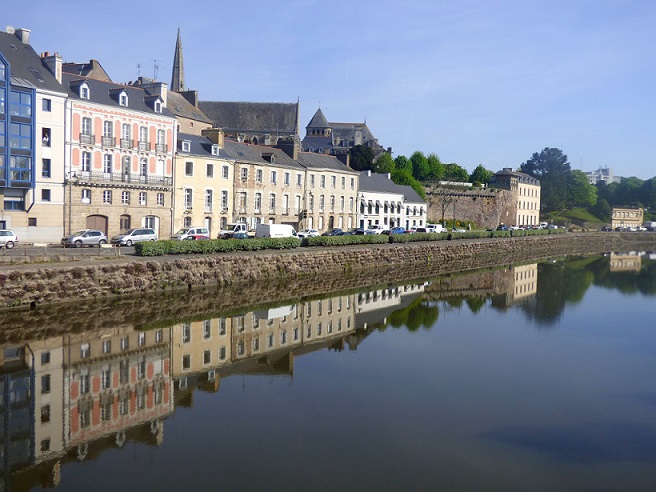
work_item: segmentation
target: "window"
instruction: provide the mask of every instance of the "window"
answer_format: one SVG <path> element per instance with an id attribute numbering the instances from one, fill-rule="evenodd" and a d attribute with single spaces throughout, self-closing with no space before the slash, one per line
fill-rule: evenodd
<path id="1" fill-rule="evenodd" d="M 346 197 L 342 196 L 340 198 L 340 211 L 343 212 L 344 212 L 345 206 L 345 198 Z"/>
<path id="2" fill-rule="evenodd" d="M 37 225 L 37 218 L 28 218 L 28 227 L 36 227 Z"/>
<path id="3" fill-rule="evenodd" d="M 188 209 L 192 209 L 193 197 L 193 190 L 189 188 L 185 188 L 184 191 L 184 200 L 185 208 Z"/>
<path id="4" fill-rule="evenodd" d="M 51 159 L 42 159 L 42 177 L 45 178 L 50 178 L 51 176 Z"/>
<path id="5" fill-rule="evenodd" d="M 89 189 L 82 189 L 81 192 L 81 203 L 90 204 L 91 202 L 91 190 Z"/>
<path id="6" fill-rule="evenodd" d="M 90 172 L 91 170 L 91 153 L 89 152 L 82 152 L 82 156 L 81 169 L 84 172 Z"/>
<path id="7" fill-rule="evenodd" d="M 322 212 L 324 211 L 325 203 L 324 195 L 322 195 L 320 196 L 319 205 L 319 211 Z"/>
<path id="8" fill-rule="evenodd" d="M 50 405 L 45 405 L 41 407 L 41 421 L 42 423 L 49 422 L 50 420 Z"/>
<path id="9" fill-rule="evenodd" d="M 222 209 L 227 209 L 228 207 L 228 191 L 224 191 L 221 191 L 221 205 Z"/>
<path id="10" fill-rule="evenodd" d="M 247 180 L 248 176 L 248 168 L 244 167 L 243 166 L 240 170 L 240 175 L 242 180 Z"/>
<path id="11" fill-rule="evenodd" d="M 221 346 L 219 350 L 219 359 L 221 360 L 225 360 L 227 355 L 227 351 L 225 346 Z"/>
<path id="12" fill-rule="evenodd" d="M 298 173 L 300 174 L 297 174 L 297 179 L 296 184 L 298 187 L 302 186 L 302 174 Z"/>
<path id="13" fill-rule="evenodd" d="M 332 195 L 330 197 L 330 211 L 333 212 L 335 208 L 335 197 L 336 196 Z"/>
<path id="14" fill-rule="evenodd" d="M 32 148 L 31 137 L 31 125 L 28 124 L 12 123 L 10 125 L 10 146 L 11 148 L 28 150 Z"/>
<path id="15" fill-rule="evenodd" d="M 336 176 L 331 176 L 331 188 L 335 189 L 336 187 Z"/>
<path id="16" fill-rule="evenodd" d="M 51 200 L 51 190 L 49 189 L 42 189 L 41 192 L 41 201 L 46 202 L 50 202 Z"/>
<path id="17" fill-rule="evenodd" d="M 214 165 L 210 163 L 207 163 L 206 168 L 206 176 L 209 178 L 213 178 L 214 176 Z"/>
<path id="18" fill-rule="evenodd" d="M 42 145 L 45 147 L 50 147 L 51 145 L 51 129 L 49 128 L 42 128 Z"/>
<path id="19" fill-rule="evenodd" d="M 346 179 L 347 178 L 343 177 L 341 179 L 341 188 L 344 190 L 346 186 Z"/>
<path id="20" fill-rule="evenodd" d="M 102 343 L 102 352 L 103 354 L 107 354 L 111 353 L 111 340 L 103 340 Z"/>
<path id="21" fill-rule="evenodd" d="M 82 135 L 89 136 L 91 135 L 91 127 L 92 127 L 91 123 L 91 118 L 87 117 L 83 117 L 82 119 L 81 126 L 81 131 Z"/>
<path id="22" fill-rule="evenodd" d="M 102 368 L 101 379 L 101 385 L 102 389 L 106 389 L 110 388 L 111 384 L 111 371 L 108 365 Z"/>
<path id="23" fill-rule="evenodd" d="M 126 337 L 122 337 L 120 340 L 120 346 L 121 350 L 127 350 L 129 347 L 129 339 L 126 335 Z"/>
<path id="24" fill-rule="evenodd" d="M 315 178 L 314 174 L 311 174 L 310 177 L 310 187 L 313 188 L 314 188 L 315 184 Z"/>
<path id="25" fill-rule="evenodd" d="M 144 176 L 143 177 L 147 176 L 148 168 L 148 162 L 146 158 L 141 158 L 140 161 L 140 176 Z"/>
<path id="26" fill-rule="evenodd" d="M 191 340 L 191 324 L 187 323 L 184 323 L 182 327 L 182 342 L 185 343 L 189 343 Z"/>
<path id="27" fill-rule="evenodd" d="M 215 156 L 218 156 L 220 153 L 220 149 L 218 145 L 214 144 L 211 148 L 211 154 Z"/>
<path id="28" fill-rule="evenodd" d="M 138 334 L 138 346 L 144 346 L 146 342 L 146 334 L 142 332 Z"/>
<path id="29" fill-rule="evenodd" d="M 112 155 L 110 154 L 104 154 L 103 157 L 103 172 L 106 174 L 111 174 L 112 172 Z"/>
<path id="30" fill-rule="evenodd" d="M 41 394 L 46 394 L 50 393 L 51 389 L 51 380 L 50 375 L 45 375 L 41 376 Z"/>
<path id="31" fill-rule="evenodd" d="M 41 353 L 41 363 L 42 365 L 46 365 L 50 363 L 50 352 L 48 351 Z"/>
<path id="32" fill-rule="evenodd" d="M 354 187 L 355 181 L 354 177 L 353 179 L 352 177 L 350 180 L 350 189 L 353 190 L 354 190 L 355 186 Z"/>
<path id="33" fill-rule="evenodd" d="M 203 338 L 206 340 L 210 338 L 211 336 L 211 320 L 204 320 L 203 325 Z"/>
<path id="34" fill-rule="evenodd" d="M 324 175 L 320 176 L 320 186 L 321 188 L 325 188 L 326 184 L 326 179 Z"/>
<path id="35" fill-rule="evenodd" d="M 128 106 L 128 97 L 126 93 L 124 92 L 122 92 L 119 97 L 119 104 L 122 106 Z"/>
<path id="36" fill-rule="evenodd" d="M 204 208 L 205 212 L 212 212 L 213 204 L 213 191 L 208 189 L 209 190 L 205 190 L 205 206 Z"/>
<path id="37" fill-rule="evenodd" d="M 285 172 L 284 175 L 284 184 L 285 186 L 289 186 L 290 184 L 290 174 L 289 172 Z"/>
<path id="38" fill-rule="evenodd" d="M 211 351 L 209 350 L 205 350 L 203 354 L 203 364 L 205 364 L 206 365 L 211 363 Z"/>
<path id="39" fill-rule="evenodd" d="M 80 357 L 84 359 L 84 358 L 88 358 L 90 355 L 90 345 L 89 343 L 85 343 L 80 345 Z"/>
<path id="40" fill-rule="evenodd" d="M 229 167 L 224 165 L 223 167 L 222 165 L 222 178 L 224 179 L 228 179 L 229 177 Z"/>
<path id="41" fill-rule="evenodd" d="M 224 318 L 220 318 L 218 321 L 218 334 L 221 336 L 226 334 L 227 327 L 226 329 L 226 319 Z"/>
<path id="42" fill-rule="evenodd" d="M 155 102 L 154 109 L 156 113 L 162 113 L 162 102 L 158 100 Z"/>
<path id="43" fill-rule="evenodd" d="M 121 196 L 121 203 L 124 204 L 129 204 L 130 202 L 130 192 L 128 191 L 122 191 Z"/>
<path id="44" fill-rule="evenodd" d="M 255 352 L 259 351 L 260 345 L 260 341 L 259 336 L 257 336 L 253 338 L 253 351 Z"/>
<path id="45" fill-rule="evenodd" d="M 256 193 L 255 195 L 255 199 L 254 208 L 256 213 L 259 213 L 261 209 L 262 203 L 262 194 L 260 193 Z"/>
<path id="46" fill-rule="evenodd" d="M 276 201 L 276 195 L 272 193 L 271 195 L 270 193 L 270 203 L 269 207 L 270 209 L 270 213 L 275 213 Z"/>
<path id="47" fill-rule="evenodd" d="M 112 138 L 113 136 L 113 125 L 112 121 L 106 120 L 103 123 L 103 137 L 108 138 Z"/>
<path id="48" fill-rule="evenodd" d="M 189 370 L 191 367 L 191 355 L 187 354 L 188 355 L 184 355 L 182 359 L 182 369 L 185 370 Z"/>
<path id="49" fill-rule="evenodd" d="M 193 162 L 185 162 L 185 176 L 193 176 Z"/>
<path id="50" fill-rule="evenodd" d="M 191 143 L 192 142 L 184 140 L 186 141 L 182 141 L 182 146 L 181 144 L 182 152 L 189 153 L 190 151 L 190 147 Z"/>
<path id="51" fill-rule="evenodd" d="M 42 111 L 47 112 L 51 112 L 51 99 L 44 98 L 43 100 L 42 98 Z"/>
<path id="52" fill-rule="evenodd" d="M 120 230 L 122 231 L 126 231 L 130 229 L 131 227 L 131 216 L 129 215 L 121 215 L 119 218 L 119 222 Z"/>
<path id="53" fill-rule="evenodd" d="M 270 180 L 272 184 L 276 184 L 277 180 L 277 172 L 275 171 L 271 171 L 270 176 Z"/>
<path id="54" fill-rule="evenodd" d="M 164 193 L 157 193 L 157 205 L 160 206 L 164 206 L 165 200 Z"/>
<path id="55" fill-rule="evenodd" d="M 125 122 L 122 126 L 121 138 L 127 141 L 131 139 L 131 125 Z"/>

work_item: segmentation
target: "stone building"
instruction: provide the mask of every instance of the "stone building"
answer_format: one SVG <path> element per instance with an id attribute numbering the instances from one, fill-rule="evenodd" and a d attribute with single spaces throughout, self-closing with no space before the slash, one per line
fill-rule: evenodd
<path id="1" fill-rule="evenodd" d="M 361 145 L 371 148 L 374 153 L 374 158 L 386 151 L 378 142 L 369 129 L 366 123 L 346 123 L 328 122 L 320 107 L 306 127 L 306 134 L 302 141 L 302 147 L 303 151 L 337 156 L 341 161 L 348 164 L 348 156 L 351 149 L 357 145 Z M 387 152 L 391 152 L 391 148 L 387 148 Z"/>
<path id="2" fill-rule="evenodd" d="M 167 108 L 167 95 L 164 89 L 152 93 L 137 85 L 123 85 L 79 75 L 67 64 L 63 68 L 62 81 L 69 92 L 66 126 L 67 134 L 66 171 L 67 175 L 65 221 L 67 233 L 83 228 L 99 229 L 110 236 L 134 227 L 152 227 L 161 237 L 171 234 L 171 209 L 173 160 L 177 128 L 176 119 Z"/>
<path id="3" fill-rule="evenodd" d="M 632 227 L 636 228 L 643 225 L 644 215 L 644 210 L 641 208 L 618 208 L 614 207 L 612 210 L 611 221 L 611 228 L 625 228 Z"/>
<path id="4" fill-rule="evenodd" d="M 508 190 L 513 194 L 514 202 L 514 213 L 509 214 L 510 223 L 506 222 L 508 225 L 527 226 L 537 226 L 540 221 L 540 203 L 541 189 L 539 180 L 524 173 L 514 171 L 510 168 L 506 168 L 494 174 L 490 182 L 490 186 L 497 188 Z"/>
<path id="5" fill-rule="evenodd" d="M 206 130 L 206 136 L 179 134 L 174 171 L 174 195 L 172 203 L 173 230 L 177 232 L 181 227 L 204 226 L 210 231 L 210 237 L 216 237 L 220 228 L 232 220 L 234 208 L 234 159 L 228 156 L 223 148 L 224 144 L 223 136 L 220 130 Z"/>
<path id="6" fill-rule="evenodd" d="M 45 53 L 39 57 L 30 44 L 30 30 L 8 28 L 8 32 L 0 34 L 0 229 L 11 228 L 23 242 L 58 242 L 63 234 L 64 190 L 64 164 L 65 140 L 64 117 L 67 92 L 61 84 L 61 57 L 57 54 Z"/>

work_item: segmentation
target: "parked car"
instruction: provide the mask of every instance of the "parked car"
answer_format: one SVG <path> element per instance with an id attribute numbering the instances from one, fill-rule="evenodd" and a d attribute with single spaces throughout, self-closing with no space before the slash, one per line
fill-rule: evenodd
<path id="1" fill-rule="evenodd" d="M 134 228 L 129 230 L 125 233 L 114 236 L 110 239 L 112 244 L 118 244 L 126 246 L 130 246 L 137 242 L 150 241 L 156 241 L 158 238 L 156 232 L 150 228 Z"/>
<path id="2" fill-rule="evenodd" d="M 613 230 L 610 226 L 603 226 L 600 230 L 603 232 L 609 232 Z"/>
<path id="3" fill-rule="evenodd" d="M 342 229 L 336 228 L 335 228 L 330 231 L 327 231 L 322 234 L 322 236 L 333 236 L 337 235 L 342 232 L 343 232 Z"/>
<path id="4" fill-rule="evenodd" d="M 232 235 L 230 239 L 248 239 L 252 237 L 245 232 L 239 232 L 232 234 Z"/>
<path id="5" fill-rule="evenodd" d="M 353 235 L 372 235 L 376 233 L 372 231 L 371 230 L 362 228 L 358 228 L 353 231 L 352 232 Z"/>
<path id="6" fill-rule="evenodd" d="M 74 232 L 73 234 L 65 236 L 61 239 L 61 244 L 65 247 L 72 246 L 76 247 L 91 246 L 99 246 L 108 242 L 108 238 L 101 230 L 84 229 Z"/>
<path id="7" fill-rule="evenodd" d="M 0 248 L 4 247 L 7 249 L 12 249 L 18 241 L 18 237 L 10 230 L 2 229 L 0 231 Z"/>
<path id="8" fill-rule="evenodd" d="M 228 239 L 232 237 L 236 233 L 241 232 L 248 233 L 248 227 L 246 223 L 237 223 L 235 224 L 227 224 L 222 227 L 217 237 L 219 239 Z"/>
<path id="9" fill-rule="evenodd" d="M 390 235 L 395 234 L 404 234 L 406 231 L 404 227 L 400 227 L 394 227 L 390 229 L 389 233 Z"/>
<path id="10" fill-rule="evenodd" d="M 500 224 L 497 228 L 496 230 L 499 231 L 508 231 L 510 230 L 509 227 L 504 224 Z"/>
<path id="11" fill-rule="evenodd" d="M 384 232 L 385 231 L 389 230 L 389 227 L 383 224 L 375 224 L 370 226 L 367 230 L 372 231 L 376 234 L 380 234 Z"/>
<path id="12" fill-rule="evenodd" d="M 197 240 L 210 239 L 210 234 L 208 228 L 204 227 L 186 227 L 179 230 L 173 235 L 171 237 L 172 240 Z"/>
<path id="13" fill-rule="evenodd" d="M 298 238 L 313 237 L 319 236 L 319 234 L 318 230 L 314 229 L 303 229 L 297 233 Z"/>

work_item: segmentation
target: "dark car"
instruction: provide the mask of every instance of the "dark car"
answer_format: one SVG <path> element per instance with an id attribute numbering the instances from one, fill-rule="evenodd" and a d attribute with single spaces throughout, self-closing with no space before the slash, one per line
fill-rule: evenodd
<path id="1" fill-rule="evenodd" d="M 241 232 L 237 232 L 232 234 L 231 239 L 248 239 L 251 237 L 247 234 L 249 233 Z"/>
<path id="2" fill-rule="evenodd" d="M 324 236 L 334 236 L 339 235 L 344 232 L 341 230 L 343 229 L 335 228 L 330 231 L 325 232 L 321 235 Z"/>
<path id="3" fill-rule="evenodd" d="M 498 226 L 496 230 L 499 231 L 509 231 L 510 229 L 507 225 L 503 224 L 502 224 Z"/>
<path id="4" fill-rule="evenodd" d="M 603 226 L 600 230 L 604 232 L 609 232 L 613 230 L 610 226 Z"/>

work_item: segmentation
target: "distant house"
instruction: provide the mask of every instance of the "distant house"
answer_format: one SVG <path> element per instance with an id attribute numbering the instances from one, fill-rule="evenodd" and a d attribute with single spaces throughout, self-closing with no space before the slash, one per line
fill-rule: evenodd
<path id="1" fill-rule="evenodd" d="M 513 200 L 510 210 L 506 210 L 506 223 L 519 226 L 535 225 L 539 225 L 541 190 L 540 181 L 527 174 L 515 171 L 510 168 L 505 168 L 493 175 L 490 182 L 490 186 L 497 188 L 508 190 L 512 193 Z"/>
<path id="2" fill-rule="evenodd" d="M 302 141 L 303 151 L 334 155 L 343 162 L 348 164 L 347 158 L 351 149 L 359 144 L 372 149 L 376 158 L 387 150 L 378 144 L 378 140 L 373 136 L 366 123 L 342 123 L 328 122 L 320 107 L 306 127 L 306 135 Z M 387 151 L 391 153 L 391 147 Z"/>
<path id="3" fill-rule="evenodd" d="M 617 228 L 638 227 L 643 225 L 644 215 L 644 210 L 641 208 L 612 208 L 611 225 L 612 228 Z"/>
<path id="4" fill-rule="evenodd" d="M 299 113 L 300 103 L 246 102 L 200 101 L 198 107 L 212 122 L 213 127 L 222 129 L 226 138 L 240 142 L 249 143 L 256 145 L 275 145 L 281 137 L 290 137 L 299 138 Z"/>

